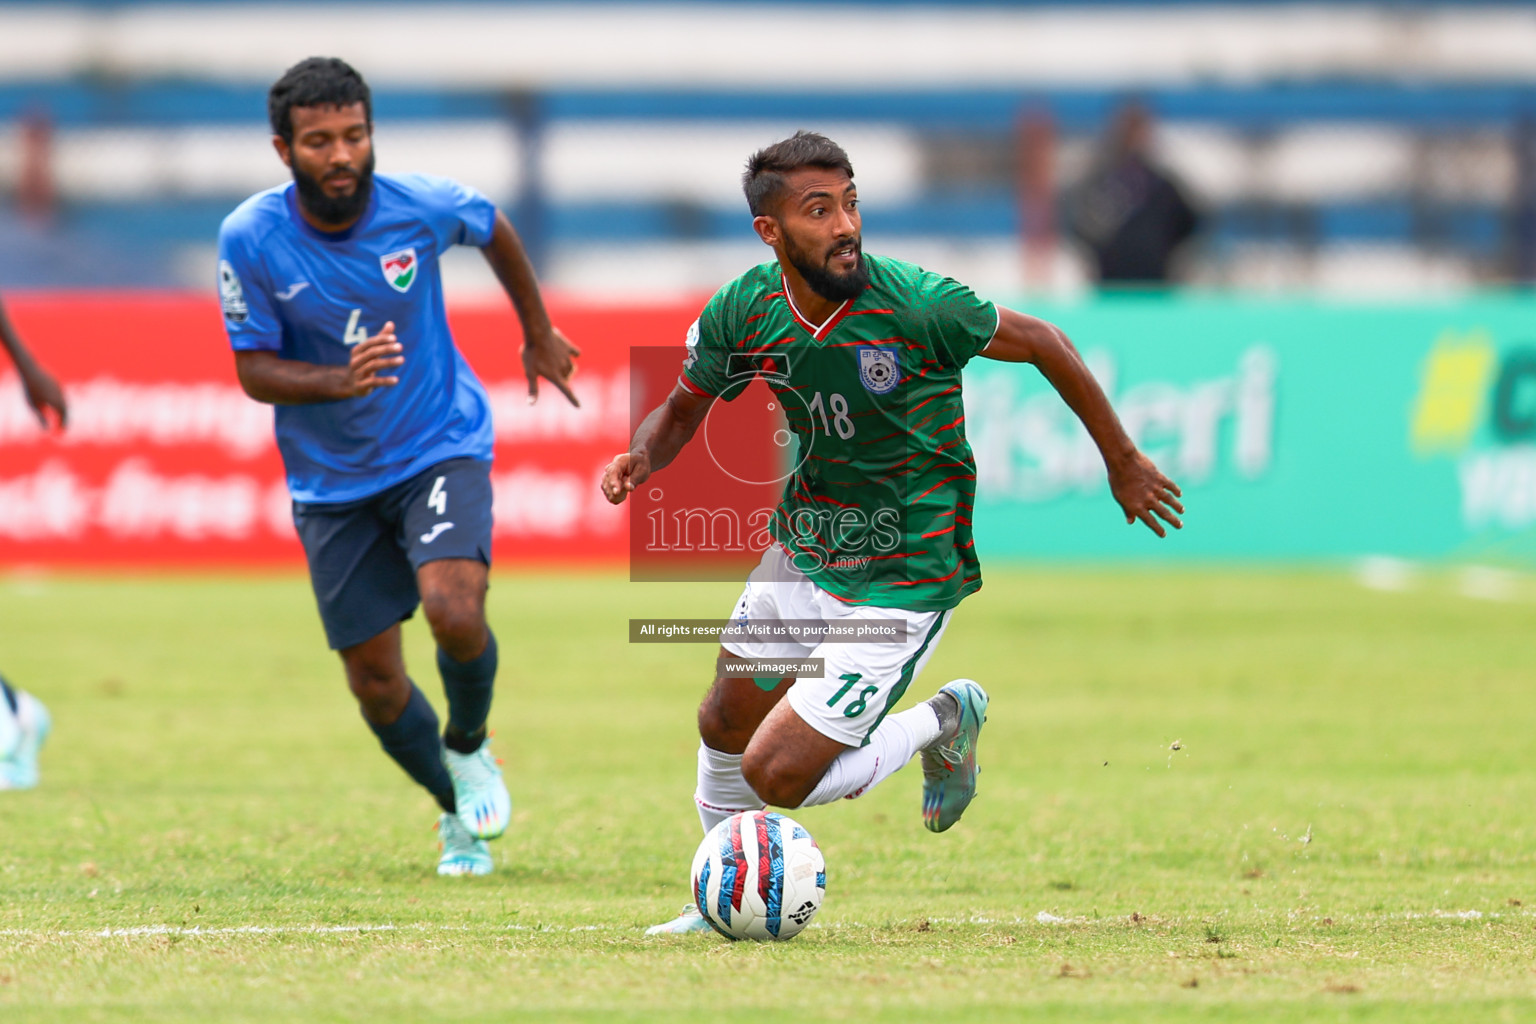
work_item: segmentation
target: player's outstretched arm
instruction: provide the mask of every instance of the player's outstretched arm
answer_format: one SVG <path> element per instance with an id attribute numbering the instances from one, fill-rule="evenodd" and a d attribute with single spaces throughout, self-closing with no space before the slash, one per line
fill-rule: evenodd
<path id="1" fill-rule="evenodd" d="M 666 401 L 647 415 L 638 428 L 628 452 L 618 455 L 605 469 L 601 483 L 604 496 L 613 504 L 621 504 L 630 492 L 645 482 L 653 472 L 667 466 L 694 434 L 714 401 L 713 397 L 700 395 L 676 385 Z"/>
<path id="2" fill-rule="evenodd" d="M 1108 400 L 1070 340 L 1059 328 L 1049 322 L 998 306 L 999 324 L 996 335 L 981 355 L 1002 361 L 1033 363 L 1083 423 L 1105 460 L 1112 492 L 1130 524 L 1139 520 L 1160 537 L 1167 535 L 1159 519 L 1177 529 L 1183 526 L 1178 516 L 1184 513 L 1179 486 L 1159 471 L 1153 462 L 1138 450 L 1125 431 Z"/>
<path id="3" fill-rule="evenodd" d="M 378 388 L 395 386 L 399 380 L 389 372 L 403 364 L 402 347 L 396 337 L 393 321 L 386 323 L 378 333 L 352 348 L 349 364 L 342 366 L 324 365 L 285 359 L 270 351 L 235 351 L 237 374 L 243 389 L 253 399 L 270 404 L 287 405 L 327 402 L 368 395 Z"/>
<path id="4" fill-rule="evenodd" d="M 45 430 L 49 425 L 46 410 L 52 410 L 57 417 L 60 430 L 67 426 L 67 405 L 61 388 L 57 381 L 38 364 L 23 344 L 7 316 L 4 307 L 0 304 L 0 342 L 11 357 L 21 378 L 26 400 Z"/>
<path id="5" fill-rule="evenodd" d="M 521 354 L 529 389 L 529 404 L 537 401 L 539 377 L 543 377 L 555 385 L 575 407 L 580 405 L 570 383 L 576 369 L 574 359 L 581 352 L 550 322 L 533 268 L 519 237 L 507 217 L 497 210 L 491 241 L 481 250 L 517 310 L 523 331 L 524 343 Z"/>

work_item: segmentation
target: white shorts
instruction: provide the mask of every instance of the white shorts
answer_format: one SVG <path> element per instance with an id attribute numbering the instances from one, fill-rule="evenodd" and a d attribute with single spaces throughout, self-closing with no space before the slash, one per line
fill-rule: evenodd
<path id="1" fill-rule="evenodd" d="M 892 640 L 858 640 L 852 642 L 806 636 L 801 643 L 722 636 L 722 647 L 732 654 L 749 660 L 823 658 L 825 667 L 822 678 L 798 678 L 786 696 L 796 713 L 821 734 L 855 748 L 864 745 L 886 714 L 894 708 L 933 653 L 948 624 L 951 610 L 921 611 L 848 604 L 823 589 L 794 567 L 783 549 L 774 544 L 750 574 L 732 615 L 733 627 L 792 620 L 818 622 L 835 632 L 850 635 L 861 621 L 882 620 L 896 622 L 899 636 Z"/>

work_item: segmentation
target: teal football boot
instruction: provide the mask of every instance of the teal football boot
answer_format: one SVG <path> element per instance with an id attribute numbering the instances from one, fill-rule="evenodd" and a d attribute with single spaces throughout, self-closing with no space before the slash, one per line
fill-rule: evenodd
<path id="1" fill-rule="evenodd" d="M 37 787 L 39 780 L 38 760 L 40 751 L 51 731 L 51 717 L 42 703 L 26 691 L 14 690 L 17 701 L 16 721 L 19 733 L 16 743 L 8 756 L 0 760 L 0 790 L 21 790 Z M 0 699 L 0 713 L 9 713 L 4 701 Z"/>
<path id="2" fill-rule="evenodd" d="M 982 726 L 985 722 L 989 699 L 982 687 L 972 679 L 953 680 L 939 690 L 953 698 L 956 708 L 951 712 L 948 701 L 934 700 L 941 727 L 939 739 L 921 751 L 921 763 L 924 776 L 922 814 L 925 827 L 934 832 L 943 832 L 959 820 L 975 796 L 979 770 L 976 757 L 977 740 Z"/>
<path id="3" fill-rule="evenodd" d="M 461 754 L 444 747 L 442 753 L 443 762 L 452 780 L 458 816 L 465 829 L 476 839 L 495 839 L 504 833 L 509 824 L 512 804 L 497 761 L 490 752 L 488 739 L 472 754 Z"/>

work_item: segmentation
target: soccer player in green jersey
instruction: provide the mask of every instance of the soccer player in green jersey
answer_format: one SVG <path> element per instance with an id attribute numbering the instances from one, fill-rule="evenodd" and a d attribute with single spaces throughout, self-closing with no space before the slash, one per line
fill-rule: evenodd
<path id="1" fill-rule="evenodd" d="M 974 680 L 955 680 L 909 711 L 888 714 L 929 659 L 958 603 L 982 584 L 970 526 L 976 468 L 965 435 L 960 372 L 973 356 L 1034 364 L 1082 421 L 1103 456 L 1112 492 L 1131 525 L 1139 520 L 1159 536 L 1181 525 L 1180 489 L 1136 448 L 1071 342 L 1054 325 L 977 298 L 966 286 L 904 262 L 862 253 L 860 215 L 851 162 L 840 146 L 820 135 L 803 131 L 750 157 L 743 182 L 754 228 L 777 257 L 721 288 L 689 331 L 682 375 L 668 398 L 641 422 L 630 447 L 606 467 L 601 489 L 615 505 L 673 459 L 704 421 L 716 398 L 733 399 L 754 379 L 762 378 L 781 400 L 800 453 L 769 527 L 773 541 L 750 576 L 722 640 L 721 663 L 814 656 L 825 662 L 822 678 L 761 679 L 746 671 L 722 669 L 701 706 L 696 804 L 705 830 L 736 812 L 772 805 L 793 809 L 861 795 L 921 753 L 924 826 L 939 833 L 957 821 L 976 792 L 976 746 L 989 698 Z M 753 623 L 820 623 L 796 642 L 760 639 Z M 901 635 L 889 641 L 833 642 L 836 634 L 895 622 Z M 710 930 L 693 906 L 650 933 Z"/>

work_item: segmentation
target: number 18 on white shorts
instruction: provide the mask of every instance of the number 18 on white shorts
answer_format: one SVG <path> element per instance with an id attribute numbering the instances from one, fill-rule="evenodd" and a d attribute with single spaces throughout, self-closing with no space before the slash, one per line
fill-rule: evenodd
<path id="1" fill-rule="evenodd" d="M 919 611 L 846 603 L 818 586 L 796 568 L 782 547 L 770 546 L 748 579 L 720 641 L 727 652 L 751 660 L 822 659 L 825 667 L 821 678 L 798 678 L 786 696 L 796 713 L 821 734 L 855 748 L 864 745 L 888 712 L 893 710 L 934 652 L 948 624 L 951 610 Z M 886 622 L 895 626 L 894 631 L 882 627 Z"/>

